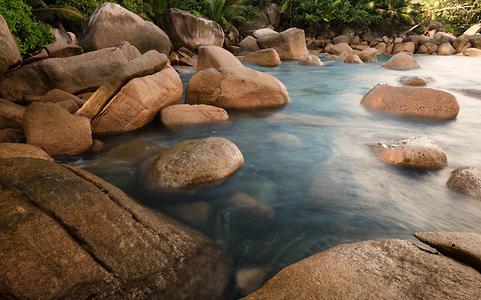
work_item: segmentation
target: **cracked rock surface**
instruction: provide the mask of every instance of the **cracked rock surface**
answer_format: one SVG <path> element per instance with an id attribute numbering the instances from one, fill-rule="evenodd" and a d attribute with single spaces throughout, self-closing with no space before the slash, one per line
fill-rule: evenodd
<path id="1" fill-rule="evenodd" d="M 226 263 L 214 244 L 197 232 L 181 225 L 165 216 L 142 207 L 118 189 L 86 171 L 44 160 L 26 158 L 0 159 L 0 298 L 4 299 L 105 298 L 210 299 L 220 298 L 224 292 L 228 281 L 228 272 Z"/>

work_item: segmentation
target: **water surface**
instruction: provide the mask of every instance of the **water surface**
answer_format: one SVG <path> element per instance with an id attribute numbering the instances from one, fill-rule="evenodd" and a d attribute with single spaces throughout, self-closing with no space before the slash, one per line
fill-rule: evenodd
<path id="1" fill-rule="evenodd" d="M 405 72 L 382 69 L 378 64 L 350 65 L 334 62 L 322 67 L 305 67 L 289 61 L 276 68 L 254 68 L 273 74 L 286 84 L 292 101 L 283 109 L 259 113 L 231 113 L 231 123 L 224 125 L 208 126 L 171 133 L 156 124 L 129 134 L 102 139 L 110 147 L 129 140 L 139 140 L 167 147 L 186 139 L 220 136 L 230 139 L 240 148 L 246 158 L 244 167 L 222 184 L 193 192 L 174 194 L 150 194 L 143 192 L 136 177 L 136 154 L 112 157 L 103 153 L 75 158 L 72 163 L 87 169 L 119 187 L 147 206 L 165 213 L 198 229 L 217 242 L 228 258 L 234 271 L 246 267 L 259 267 L 266 270 L 265 280 L 287 265 L 337 244 L 367 239 L 388 238 L 412 239 L 413 231 L 460 231 L 481 232 L 481 202 L 450 192 L 445 186 L 452 169 L 466 165 L 481 167 L 481 100 L 464 96 L 455 90 L 462 89 L 481 89 L 481 59 L 456 56 L 445 57 L 429 56 L 416 56 L 423 69 Z M 385 83 L 397 85 L 397 78 L 407 75 L 429 76 L 433 78 L 432 87 L 450 91 L 457 96 L 461 109 L 458 119 L 448 122 L 430 122 L 400 118 L 365 110 L 359 103 L 364 95 L 376 84 Z M 441 171 L 421 174 L 389 166 L 376 159 L 366 144 L 412 136 L 427 136 L 442 146 L 448 156 L 449 166 Z M 229 200 L 238 193 L 245 193 L 265 206 L 248 209 Z M 191 75 L 185 75 L 182 81 L 187 82 Z"/>

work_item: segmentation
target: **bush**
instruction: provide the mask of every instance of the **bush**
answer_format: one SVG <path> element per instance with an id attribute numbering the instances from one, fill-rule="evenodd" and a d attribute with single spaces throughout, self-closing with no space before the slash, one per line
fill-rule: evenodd
<path id="1" fill-rule="evenodd" d="M 15 37 L 21 53 L 23 54 L 34 51 L 51 42 L 55 39 L 54 38 L 50 30 L 50 26 L 36 21 L 32 16 L 31 7 L 21 0 L 0 0 L 0 13 L 5 19 L 11 31 Z"/>

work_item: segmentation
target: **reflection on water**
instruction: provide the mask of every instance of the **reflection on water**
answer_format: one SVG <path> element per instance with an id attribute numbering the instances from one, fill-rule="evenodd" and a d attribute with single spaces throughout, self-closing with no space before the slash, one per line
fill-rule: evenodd
<path id="1" fill-rule="evenodd" d="M 380 64 L 350 65 L 335 62 L 319 68 L 299 66 L 295 63 L 286 63 L 274 69 L 257 67 L 273 74 L 283 81 L 289 89 L 291 103 L 282 110 L 258 113 L 232 113 L 232 123 L 170 133 L 156 125 L 133 133 L 104 139 L 107 145 L 112 146 L 128 140 L 154 143 L 164 148 L 186 139 L 214 136 L 223 136 L 233 141 L 244 154 L 246 162 L 243 168 L 221 185 L 192 192 L 164 195 L 143 193 L 135 177 L 136 166 L 141 154 L 150 151 L 146 145 L 115 155 L 102 153 L 95 156 L 78 157 L 73 163 L 82 166 L 121 188 L 144 204 L 174 217 L 200 230 L 217 242 L 230 260 L 233 270 L 249 267 L 268 268 L 267 278 L 286 265 L 339 243 L 376 238 L 410 238 L 413 231 L 424 230 L 481 232 L 481 203 L 450 192 L 445 185 L 450 173 L 454 168 L 465 165 L 481 166 L 481 100 L 465 96 L 455 91 L 461 89 L 481 89 L 481 59 L 454 56 L 450 57 L 418 56 L 422 69 L 408 72 L 393 71 L 380 68 Z M 407 75 L 429 76 L 435 80 L 431 86 L 453 92 L 460 102 L 461 110 L 457 120 L 445 123 L 413 121 L 368 111 L 359 105 L 362 96 L 375 85 L 381 83 L 397 84 L 397 78 Z M 365 144 L 411 136 L 427 136 L 442 146 L 448 156 L 449 167 L 439 172 L 420 174 L 391 167 L 377 160 Z"/>

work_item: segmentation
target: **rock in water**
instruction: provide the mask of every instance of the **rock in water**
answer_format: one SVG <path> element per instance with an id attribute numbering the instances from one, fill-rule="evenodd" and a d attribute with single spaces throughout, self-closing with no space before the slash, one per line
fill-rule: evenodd
<path id="1" fill-rule="evenodd" d="M 437 51 L 438 55 L 453 55 L 455 52 L 455 50 L 453 46 L 449 42 L 445 42 L 439 46 Z"/>
<path id="2" fill-rule="evenodd" d="M 231 175 L 244 164 L 244 159 L 242 154 L 235 144 L 226 139 L 217 137 L 195 140 L 190 140 L 179 143 L 167 150 L 162 151 L 154 160 L 146 160 L 143 164 L 140 174 L 143 182 L 147 184 L 149 189 L 166 191 L 188 189 L 218 183 L 224 180 Z"/>
<path id="3" fill-rule="evenodd" d="M 138 299 L 222 299 L 228 282 L 228 272 L 225 260 L 213 243 L 197 232 L 181 225 L 161 214 L 142 207 L 118 189 L 99 178 L 83 170 L 36 159 L 17 158 L 0 160 L 0 218 L 2 222 L 0 229 L 0 298 L 29 299 L 89 299 L 93 298 Z"/>
<path id="4" fill-rule="evenodd" d="M 244 57 L 244 62 L 248 64 L 254 64 L 262 66 L 268 66 L 273 67 L 277 66 L 281 64 L 281 60 L 276 50 L 271 48 L 267 49 L 264 49 L 253 52 L 247 53 Z"/>
<path id="5" fill-rule="evenodd" d="M 224 109 L 213 106 L 205 105 L 199 105 L 179 104 L 175 105 L 169 106 L 161 110 L 160 115 L 161 122 L 168 128 L 173 129 L 180 127 L 211 123 L 224 122 L 228 121 L 229 117 L 227 113 Z"/>
<path id="6" fill-rule="evenodd" d="M 0 17 L 0 74 L 6 71 L 11 67 L 22 63 L 22 59 L 18 48 L 16 42 L 11 33 L 5 20 L 1 14 Z"/>
<path id="7" fill-rule="evenodd" d="M 169 38 L 161 29 L 151 22 L 145 21 L 141 17 L 114 3 L 105 3 L 93 13 L 87 23 L 80 39 L 80 45 L 87 51 L 92 51 L 110 47 L 116 47 L 124 41 L 126 41 L 133 45 L 142 53 L 152 50 L 157 50 L 157 51 L 168 55 L 171 49 L 171 44 Z"/>
<path id="8" fill-rule="evenodd" d="M 257 43 L 261 49 L 273 48 L 277 51 L 281 59 L 286 60 L 292 59 L 297 60 L 309 54 L 306 44 L 304 31 L 302 29 L 294 28 L 290 28 L 278 34 L 258 39 Z"/>
<path id="9" fill-rule="evenodd" d="M 9 100 L 16 100 L 21 99 L 28 95 L 38 96 L 43 95 L 53 89 L 59 89 L 74 94 L 91 89 L 96 88 L 115 79 L 117 75 L 116 72 L 121 66 L 140 56 L 139 50 L 127 43 L 123 43 L 119 48 L 108 48 L 71 57 L 63 58 L 50 58 L 26 65 L 1 75 L 0 78 L 0 96 Z"/>
<path id="10" fill-rule="evenodd" d="M 299 58 L 298 64 L 302 65 L 311 66 L 320 66 L 324 65 L 324 64 L 317 55 L 307 55 L 300 59 Z"/>
<path id="11" fill-rule="evenodd" d="M 233 68 L 242 67 L 242 63 L 234 56 L 228 51 L 220 47 L 214 46 L 204 46 L 199 49 L 199 53 L 197 62 L 196 71 L 199 72 L 206 69 L 213 68 Z"/>
<path id="12" fill-rule="evenodd" d="M 462 51 L 463 55 L 473 57 L 481 57 L 481 49 L 473 48 L 467 48 L 463 52 Z"/>
<path id="13" fill-rule="evenodd" d="M 398 79 L 398 80 L 402 85 L 407 86 L 426 86 L 428 82 L 428 80 L 422 77 L 416 76 L 404 76 Z"/>
<path id="14" fill-rule="evenodd" d="M 27 142 L 29 144 L 39 147 L 43 149 L 52 156 L 63 155 L 76 155 L 87 151 L 92 145 L 92 135 L 90 121 L 86 118 L 80 116 L 72 115 L 71 113 L 55 104 L 49 103 L 33 103 L 26 110 L 24 116 L 24 122 L 23 126 Z"/>
<path id="15" fill-rule="evenodd" d="M 481 235 L 476 233 L 456 232 L 418 232 L 414 234 L 416 238 L 436 249 L 443 254 L 454 259 L 464 263 L 480 271 L 481 271 Z"/>
<path id="16" fill-rule="evenodd" d="M 383 66 L 384 68 L 398 70 L 406 70 L 419 69 L 420 67 L 418 63 L 415 60 L 412 55 L 409 54 L 404 52 L 400 52 L 389 59 Z"/>
<path id="17" fill-rule="evenodd" d="M 163 13 L 161 16 L 158 24 L 168 35 L 175 49 L 186 47 L 190 49 L 195 49 L 200 46 L 210 46 L 208 45 L 222 47 L 224 42 L 224 33 L 221 26 L 216 22 L 195 16 L 185 11 L 173 8 Z"/>
<path id="18" fill-rule="evenodd" d="M 479 292 L 481 288 L 481 274 L 474 269 L 445 257 L 424 251 L 406 241 L 396 240 L 378 240 L 339 245 L 324 252 L 317 254 L 285 268 L 276 275 L 261 288 L 243 299 L 251 300 L 260 299 L 264 300 L 303 299 L 436 299 L 479 299 Z"/>
<path id="19" fill-rule="evenodd" d="M 386 85 L 377 85 L 362 99 L 361 103 L 364 107 L 375 110 L 383 111 L 388 113 L 405 117 L 423 118 L 437 120 L 451 120 L 456 118 L 459 112 L 459 105 L 455 96 L 446 92 L 429 88 L 401 87 L 397 87 Z"/>
<path id="20" fill-rule="evenodd" d="M 353 53 L 353 49 L 346 43 L 339 43 L 339 44 L 327 46 L 325 50 L 327 52 L 335 55 L 339 55 L 344 52 L 351 53 Z"/>
<path id="21" fill-rule="evenodd" d="M 92 129 L 95 134 L 112 134 L 132 131 L 142 127 L 151 122 L 162 108 L 178 103 L 182 95 L 183 90 L 181 79 L 175 70 L 171 67 L 167 67 L 161 71 L 154 74 L 130 80 L 108 103 L 98 115 L 92 120 Z"/>
<path id="22" fill-rule="evenodd" d="M 441 148 L 430 139 L 417 137 L 417 138 L 398 139 L 388 143 L 379 143 L 371 146 L 374 151 L 382 161 L 394 165 L 411 169 L 426 171 L 433 170 L 438 170 L 447 166 L 447 157 Z"/>
<path id="23" fill-rule="evenodd" d="M 477 199 L 481 200 L 481 170 L 473 167 L 460 167 L 453 171 L 446 185 L 452 190 L 456 192 L 464 194 Z"/>
<path id="24" fill-rule="evenodd" d="M 0 159 L 24 157 L 25 158 L 33 158 L 49 160 L 53 160 L 53 158 L 49 155 L 42 149 L 32 145 L 19 143 L 0 143 Z"/>
<path id="25" fill-rule="evenodd" d="M 233 68 L 209 69 L 196 73 L 188 83 L 186 93 L 186 102 L 189 104 L 206 104 L 228 109 L 244 110 L 274 108 L 284 106 L 289 100 L 287 89 L 282 82 L 270 74 L 243 67 Z"/>

